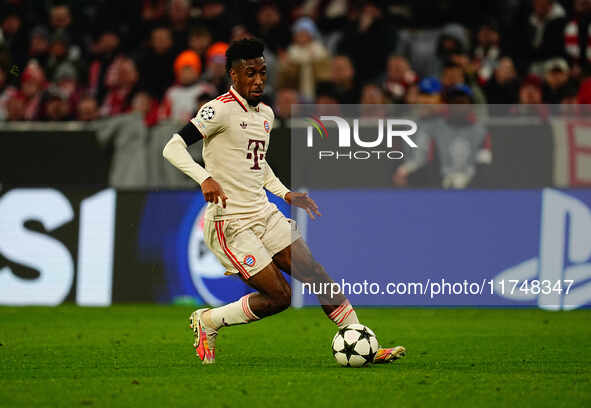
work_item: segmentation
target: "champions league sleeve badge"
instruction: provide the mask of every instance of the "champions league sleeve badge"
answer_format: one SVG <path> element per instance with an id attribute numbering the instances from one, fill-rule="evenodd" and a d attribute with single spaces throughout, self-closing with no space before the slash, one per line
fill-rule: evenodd
<path id="1" fill-rule="evenodd" d="M 210 120 L 214 118 L 215 112 L 212 106 L 206 106 L 202 108 L 200 112 L 200 117 L 204 120 Z"/>
<path id="2" fill-rule="evenodd" d="M 264 128 L 267 133 L 271 132 L 270 131 L 270 124 L 266 119 L 264 122 Z"/>

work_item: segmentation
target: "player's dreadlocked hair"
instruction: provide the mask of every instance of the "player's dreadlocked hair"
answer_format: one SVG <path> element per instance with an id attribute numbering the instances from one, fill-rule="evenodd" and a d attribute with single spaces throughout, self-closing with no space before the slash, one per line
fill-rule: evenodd
<path id="1" fill-rule="evenodd" d="M 259 58 L 263 56 L 264 45 L 262 41 L 255 38 L 243 39 L 232 42 L 226 51 L 226 72 L 229 73 L 233 63 L 238 60 L 245 59 Z"/>

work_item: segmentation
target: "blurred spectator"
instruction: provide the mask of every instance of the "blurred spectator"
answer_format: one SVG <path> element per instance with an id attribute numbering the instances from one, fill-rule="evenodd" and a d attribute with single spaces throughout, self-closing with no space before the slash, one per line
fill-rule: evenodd
<path id="1" fill-rule="evenodd" d="M 364 85 L 361 92 L 361 98 L 360 102 L 362 105 L 365 104 L 371 105 L 378 104 L 386 104 L 387 100 L 381 87 L 377 85 L 372 83 L 367 83 L 369 84 Z"/>
<path id="2" fill-rule="evenodd" d="M 318 111 L 316 113 L 319 115 L 338 115 L 340 112 L 340 102 L 338 98 L 338 94 L 334 84 L 331 82 L 326 81 L 322 81 L 317 84 L 316 92 L 316 97 L 314 102 L 317 106 Z"/>
<path id="3" fill-rule="evenodd" d="M 11 58 L 13 64 L 21 67 L 26 63 L 28 46 L 27 36 L 19 10 L 17 7 L 10 7 L 5 9 L 5 13 L 1 18 L 0 44 L 7 49 Z"/>
<path id="4" fill-rule="evenodd" d="M 359 104 L 360 94 L 355 78 L 355 70 L 349 57 L 344 55 L 334 56 L 332 60 L 332 81 L 335 85 L 339 97 L 340 103 L 347 104 Z"/>
<path id="5" fill-rule="evenodd" d="M 42 26 L 37 26 L 31 31 L 30 42 L 28 50 L 28 59 L 35 59 L 41 66 L 46 68 L 49 56 L 49 36 L 48 32 L 46 28 Z"/>
<path id="6" fill-rule="evenodd" d="M 71 120 L 71 106 L 66 95 L 56 86 L 52 84 L 48 89 L 44 99 L 42 119 L 46 121 L 60 121 Z"/>
<path id="7" fill-rule="evenodd" d="M 497 65 L 494 70 L 494 74 L 484 86 L 483 89 L 486 95 L 487 102 L 491 104 L 513 104 L 518 102 L 519 83 L 514 65 L 512 59 L 508 57 L 504 57 L 499 60 Z"/>
<path id="8" fill-rule="evenodd" d="M 176 80 L 176 84 L 168 89 L 159 110 L 159 119 L 170 119 L 181 122 L 186 122 L 190 120 L 196 110 L 198 97 L 204 93 L 216 93 L 212 85 L 197 81 L 201 72 L 201 62 L 199 56 L 193 51 L 189 51 L 182 52 L 176 59 L 174 65 Z"/>
<path id="9" fill-rule="evenodd" d="M 228 12 L 225 2 L 222 0 L 200 0 L 201 10 L 201 15 L 197 23 L 204 25 L 212 35 L 214 42 L 228 42 L 230 35 L 230 28 L 236 25 L 234 16 Z"/>
<path id="10" fill-rule="evenodd" d="M 264 0 L 258 8 L 256 15 L 256 21 L 257 25 L 255 33 L 258 38 L 262 39 L 270 51 L 277 55 L 280 51 L 283 52 L 287 47 L 290 41 L 290 34 L 288 29 L 288 25 L 283 22 L 280 11 L 276 4 L 268 0 Z"/>
<path id="11" fill-rule="evenodd" d="M 233 27 L 232 28 L 231 33 L 230 42 L 237 41 L 238 41 L 245 38 L 253 38 L 254 36 L 250 32 L 246 26 L 242 24 L 239 24 Z"/>
<path id="12" fill-rule="evenodd" d="M 168 88 L 174 81 L 174 72 L 173 68 L 175 56 L 172 47 L 172 35 L 169 28 L 163 26 L 155 28 L 152 32 L 149 47 L 139 58 L 138 64 L 140 68 L 140 75 L 142 84 L 142 88 L 148 91 L 152 97 L 160 100 Z"/>
<path id="13" fill-rule="evenodd" d="M 437 47 L 437 42 L 440 34 L 438 30 L 434 29 L 428 30 L 400 30 L 398 42 L 396 49 L 396 53 L 405 57 L 419 77 L 439 77 L 441 72 L 441 62 L 435 58 Z"/>
<path id="14" fill-rule="evenodd" d="M 315 24 L 310 18 L 304 17 L 296 21 L 293 27 L 293 41 L 287 51 L 287 55 L 281 68 L 281 86 L 286 87 L 294 87 L 299 90 L 300 95 L 306 100 L 310 101 L 314 99 L 317 81 L 328 80 L 330 76 L 330 61 L 328 52 L 319 39 L 319 33 Z"/>
<path id="15" fill-rule="evenodd" d="M 107 91 L 105 80 L 106 74 L 109 67 L 113 62 L 119 52 L 120 44 L 120 37 L 117 31 L 113 29 L 106 28 L 99 33 L 96 39 L 92 44 L 91 49 L 94 58 L 89 67 L 88 84 L 89 91 L 100 101 L 103 99 Z"/>
<path id="16" fill-rule="evenodd" d="M 553 104 L 560 104 L 564 90 L 569 85 L 569 70 L 568 63 L 562 58 L 548 60 L 544 65 L 544 81 L 542 87 L 542 99 L 544 103 Z"/>
<path id="17" fill-rule="evenodd" d="M 66 3 L 62 2 L 58 2 L 51 7 L 49 11 L 49 21 L 53 32 L 67 32 L 71 29 L 72 21 L 72 17 L 70 7 Z M 75 34 L 71 32 L 67 34 Z"/>
<path id="18" fill-rule="evenodd" d="M 82 70 L 81 62 L 79 59 L 79 54 L 70 47 L 70 39 L 65 32 L 58 32 L 51 37 L 49 51 L 49 55 L 46 67 L 46 75 L 51 80 L 55 80 L 55 74 L 62 65 L 68 65 L 74 68 L 78 77 Z"/>
<path id="19" fill-rule="evenodd" d="M 444 92 L 444 100 L 449 106 L 447 114 L 438 118 L 425 123 L 416 137 L 416 142 L 419 147 L 413 150 L 413 154 L 398 168 L 393 176 L 393 181 L 396 186 L 402 187 L 408 185 L 408 176 L 426 165 L 429 160 L 431 145 L 435 145 L 441 166 L 442 187 L 457 189 L 467 187 L 477 174 L 479 164 L 490 164 L 491 158 L 490 142 L 485 128 L 478 119 L 471 105 L 473 101 L 473 93 L 467 85 L 455 85 Z"/>
<path id="20" fill-rule="evenodd" d="M 418 88 L 418 95 L 415 103 L 428 105 L 431 104 L 440 104 L 442 101 L 442 95 L 443 87 L 440 81 L 436 78 L 431 77 L 427 77 L 420 81 Z"/>
<path id="21" fill-rule="evenodd" d="M 383 87 L 387 95 L 393 103 L 403 103 L 406 98 L 406 94 L 410 86 L 414 84 L 417 80 L 417 76 L 411 68 L 406 58 L 401 56 L 390 56 L 388 59 L 386 71 L 386 76 Z"/>
<path id="22" fill-rule="evenodd" d="M 339 53 L 350 55 L 357 72 L 357 79 L 359 83 L 364 83 L 369 80 L 377 80 L 382 73 L 388 56 L 394 49 L 394 41 L 396 37 L 393 26 L 389 25 L 384 17 L 384 13 L 378 1 L 370 0 L 359 4 L 354 4 L 349 13 L 350 21 L 345 30 L 344 34 L 337 47 Z"/>
<path id="23" fill-rule="evenodd" d="M 466 53 L 461 55 L 453 55 L 451 59 L 462 67 L 464 72 L 465 83 L 470 87 L 474 95 L 474 103 L 479 104 L 486 104 L 487 102 L 486 97 L 481 87 L 480 82 L 478 76 L 477 67 Z"/>
<path id="24" fill-rule="evenodd" d="M 10 99 L 15 97 L 17 92 L 16 88 L 8 84 L 7 73 L 4 68 L 0 65 L 0 121 L 6 120 L 7 116 L 7 104 Z"/>
<path id="25" fill-rule="evenodd" d="M 54 80 L 55 84 L 70 105 L 71 111 L 73 111 L 79 99 L 81 90 L 77 81 L 77 74 L 75 68 L 69 64 L 61 64 L 55 73 Z"/>
<path id="26" fill-rule="evenodd" d="M 412 109 L 412 112 L 422 121 L 440 115 L 445 108 L 442 104 L 442 96 L 443 88 L 440 81 L 434 77 L 426 77 L 417 84 L 410 86 L 407 92 L 405 103 L 421 105 Z"/>
<path id="27" fill-rule="evenodd" d="M 573 105 L 578 104 L 578 87 L 574 83 L 570 82 L 561 89 L 560 96 L 560 104 L 565 105 Z"/>
<path id="28" fill-rule="evenodd" d="M 277 90 L 275 104 L 275 111 L 276 117 L 277 127 L 281 127 L 285 126 L 284 121 L 292 117 L 292 112 L 293 106 L 299 103 L 299 95 L 295 89 L 287 88 L 281 88 Z M 276 126 L 274 123 L 274 129 Z"/>
<path id="29" fill-rule="evenodd" d="M 567 24 L 564 32 L 565 52 L 573 68 L 574 77 L 578 78 L 582 75 L 591 75 L 591 29 L 590 25 L 591 21 L 591 0 L 573 0 L 573 7 L 574 16 Z"/>
<path id="30" fill-rule="evenodd" d="M 351 2 L 347 0 L 330 0 L 319 2 L 314 0 L 306 2 L 317 7 L 317 8 L 303 15 L 314 15 L 319 26 L 324 34 L 325 43 L 331 54 L 336 54 L 338 45 L 346 27 L 348 22 L 348 14 Z"/>
<path id="31" fill-rule="evenodd" d="M 566 13 L 561 4 L 555 0 L 532 0 L 533 11 L 513 24 L 514 32 L 511 36 L 512 40 L 514 60 L 519 62 L 517 66 L 520 72 L 530 72 L 537 75 L 543 75 L 543 63 L 550 58 L 563 56 L 564 52 L 564 31 L 566 23 Z"/>
<path id="32" fill-rule="evenodd" d="M 142 10 L 141 8 L 142 19 L 147 22 L 161 22 L 166 14 L 168 0 L 148 0 L 146 1 L 142 1 Z"/>
<path id="33" fill-rule="evenodd" d="M 221 42 L 216 42 L 208 50 L 206 54 L 207 56 L 206 71 L 202 78 L 205 81 L 213 85 L 216 91 L 214 93 L 217 95 L 227 92 L 229 88 L 229 83 L 225 65 L 226 61 L 226 57 L 225 54 L 228 47 L 228 44 Z"/>
<path id="34" fill-rule="evenodd" d="M 542 104 L 542 83 L 538 76 L 532 75 L 528 75 L 522 82 L 519 91 L 519 104 L 531 105 Z"/>
<path id="35" fill-rule="evenodd" d="M 469 49 L 469 40 L 467 32 L 465 28 L 458 24 L 448 24 L 443 27 L 438 39 L 436 53 L 438 59 L 437 63 L 442 71 L 447 66 L 452 62 L 452 56 L 457 55 L 466 55 Z"/>
<path id="36" fill-rule="evenodd" d="M 482 90 L 477 83 L 476 73 L 467 54 L 453 54 L 449 56 L 442 72 L 441 83 L 445 89 L 464 84 L 470 88 L 473 94 L 474 103 L 481 104 L 486 103 L 486 98 Z"/>
<path id="37" fill-rule="evenodd" d="M 361 117 L 385 118 L 387 112 L 386 99 L 383 89 L 378 84 L 367 83 L 369 84 L 364 85 L 361 92 L 361 98 L 360 102 L 361 106 Z"/>
<path id="38" fill-rule="evenodd" d="M 131 101 L 134 95 L 137 91 L 137 86 L 139 77 L 136 65 L 133 60 L 127 57 L 118 57 L 109 68 L 106 77 L 106 83 L 108 90 L 103 103 L 100 109 L 101 116 L 110 116 L 128 112 L 131 107 Z"/>
<path id="39" fill-rule="evenodd" d="M 15 94 L 14 96 L 7 100 L 6 107 L 6 121 L 21 121 L 25 120 L 25 113 L 26 109 L 24 96 L 21 94 Z"/>
<path id="40" fill-rule="evenodd" d="M 131 113 L 139 113 L 143 119 L 146 126 L 149 127 L 156 125 L 158 121 L 158 101 L 151 96 L 148 92 L 143 91 L 139 91 L 133 95 L 131 106 Z"/>
<path id="41" fill-rule="evenodd" d="M 171 0 L 169 5 L 168 12 L 169 19 L 174 47 L 174 53 L 177 54 L 184 50 L 186 50 L 188 46 L 188 41 L 190 22 L 190 18 L 191 4 L 189 0 Z"/>
<path id="42" fill-rule="evenodd" d="M 189 34 L 188 41 L 188 48 L 197 53 L 200 57 L 203 62 L 206 57 L 206 52 L 212 43 L 212 36 L 206 28 L 202 26 L 197 26 L 199 27 L 193 28 Z"/>
<path id="43" fill-rule="evenodd" d="M 500 31 L 497 24 L 494 20 L 489 20 L 488 22 L 480 26 L 476 35 L 476 44 L 472 56 L 473 62 L 478 68 L 478 78 L 481 83 L 485 83 L 492 77 L 501 57 L 501 42 Z"/>
<path id="44" fill-rule="evenodd" d="M 21 77 L 21 87 L 18 93 L 18 97 L 22 98 L 24 105 L 24 120 L 38 120 L 41 116 L 41 106 L 43 93 L 46 87 L 46 81 L 44 72 L 37 62 L 33 61 L 26 66 Z"/>
<path id="45" fill-rule="evenodd" d="M 463 68 L 460 65 L 450 61 L 448 61 L 445 65 L 442 70 L 441 77 L 441 83 L 444 88 L 448 88 L 457 85 L 464 84 L 465 81 Z"/>
<path id="46" fill-rule="evenodd" d="M 71 41 L 69 44 L 70 48 L 68 52 L 71 59 L 81 59 L 81 43 L 83 40 L 84 34 L 82 30 L 79 30 L 75 27 L 70 7 L 66 2 L 55 2 L 49 12 L 49 20 L 51 32 L 51 37 L 55 37 L 57 35 L 61 35 Z"/>
<path id="47" fill-rule="evenodd" d="M 95 120 L 99 118 L 98 104 L 96 99 L 90 95 L 84 95 L 79 101 L 77 107 L 77 120 L 82 121 L 89 122 Z"/>

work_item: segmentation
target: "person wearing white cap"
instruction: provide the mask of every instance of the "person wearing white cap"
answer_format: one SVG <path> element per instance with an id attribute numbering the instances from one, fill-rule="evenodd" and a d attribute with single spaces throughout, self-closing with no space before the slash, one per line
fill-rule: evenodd
<path id="1" fill-rule="evenodd" d="M 330 63 L 328 51 L 319 40 L 319 33 L 313 20 L 307 17 L 302 17 L 295 22 L 293 28 L 293 42 L 287 50 L 287 60 L 286 64 L 282 70 L 284 77 L 298 77 L 295 81 L 299 90 L 300 94 L 304 100 L 312 101 L 315 96 L 315 91 L 316 83 L 320 80 L 328 80 L 330 76 Z"/>

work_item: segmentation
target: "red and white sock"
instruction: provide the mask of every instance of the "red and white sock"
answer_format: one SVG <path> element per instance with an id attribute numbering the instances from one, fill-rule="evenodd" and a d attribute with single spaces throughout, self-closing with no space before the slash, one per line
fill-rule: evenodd
<path id="1" fill-rule="evenodd" d="M 338 326 L 339 329 L 344 327 L 350 324 L 360 324 L 355 311 L 352 306 L 347 299 L 343 304 L 340 305 L 327 316 Z"/>
<path id="2" fill-rule="evenodd" d="M 237 301 L 223 306 L 211 309 L 203 313 L 201 317 L 205 326 L 217 330 L 222 327 L 248 323 L 253 321 L 261 319 L 253 313 L 250 307 L 248 298 L 256 293 L 254 292 L 244 296 Z"/>

